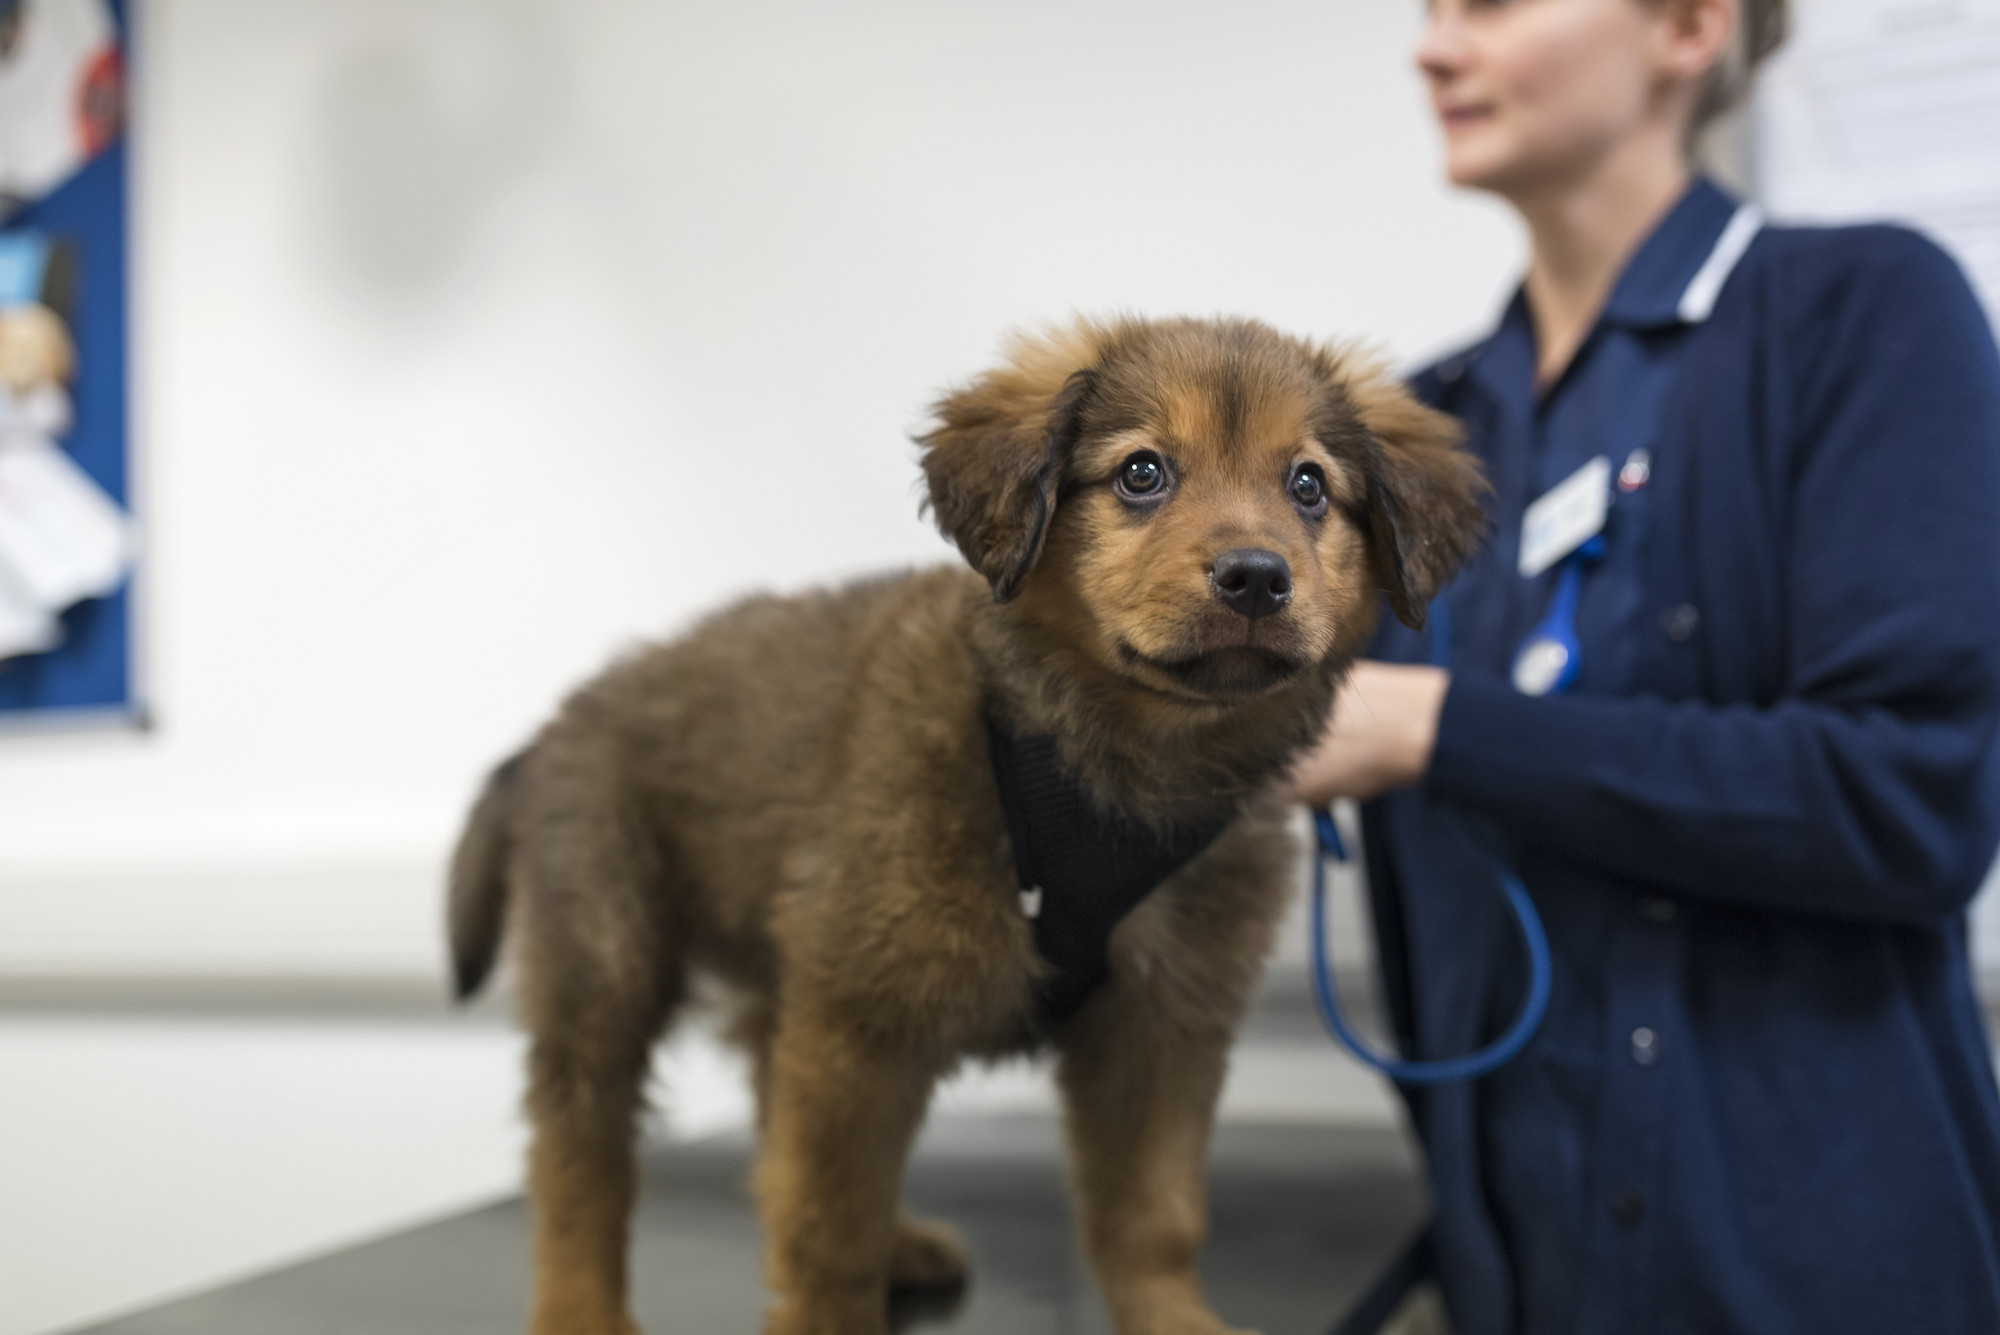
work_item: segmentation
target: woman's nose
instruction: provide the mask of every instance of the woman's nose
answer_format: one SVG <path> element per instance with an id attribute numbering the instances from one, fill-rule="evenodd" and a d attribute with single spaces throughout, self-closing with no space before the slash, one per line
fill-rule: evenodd
<path id="1" fill-rule="evenodd" d="M 1467 52 L 1462 0 L 1433 0 L 1427 7 L 1425 25 L 1415 52 L 1416 63 L 1421 72 L 1433 80 L 1447 79 L 1462 69 Z"/>

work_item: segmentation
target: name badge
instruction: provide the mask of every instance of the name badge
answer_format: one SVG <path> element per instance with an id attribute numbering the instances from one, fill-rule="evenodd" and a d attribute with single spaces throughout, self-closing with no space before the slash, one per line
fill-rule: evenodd
<path id="1" fill-rule="evenodd" d="M 1609 510 L 1611 467 L 1609 459 L 1601 456 L 1590 461 L 1527 507 L 1524 512 L 1518 567 L 1523 578 L 1535 578 L 1603 530 Z"/>

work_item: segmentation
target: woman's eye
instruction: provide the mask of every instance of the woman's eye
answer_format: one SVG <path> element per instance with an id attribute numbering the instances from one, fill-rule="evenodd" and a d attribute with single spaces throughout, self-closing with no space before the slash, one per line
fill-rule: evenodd
<path id="1" fill-rule="evenodd" d="M 1290 484 L 1290 492 L 1295 502 L 1305 509 L 1312 510 L 1319 508 L 1325 502 L 1326 492 L 1324 480 L 1316 466 L 1308 465 L 1302 467 L 1294 474 Z"/>
<path id="2" fill-rule="evenodd" d="M 1122 465 L 1118 479 L 1121 491 L 1134 496 L 1143 496 L 1155 493 L 1165 484 L 1165 472 L 1160 460 L 1152 454 L 1137 454 L 1127 459 Z"/>

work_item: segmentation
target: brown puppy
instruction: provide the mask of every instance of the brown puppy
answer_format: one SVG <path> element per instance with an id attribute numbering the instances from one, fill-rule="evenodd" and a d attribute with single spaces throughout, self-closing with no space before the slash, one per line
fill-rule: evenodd
<path id="1" fill-rule="evenodd" d="M 1376 365 L 1245 322 L 1118 321 L 1015 342 L 1009 362 L 939 402 L 923 459 L 931 509 L 980 576 L 943 568 L 729 608 L 677 641 L 631 654 L 572 696 L 527 750 L 498 769 L 477 804 L 454 861 L 450 929 L 461 994 L 480 986 L 510 914 L 530 1061 L 537 1335 L 625 1333 L 626 1225 L 635 1190 L 635 1124 L 651 1046 L 701 975 L 735 998 L 735 1033 L 754 1058 L 761 1130 L 756 1187 L 766 1231 L 771 1335 L 877 1335 L 891 1284 L 950 1280 L 965 1264 L 949 1231 L 898 1216 L 899 1172 L 934 1083 L 960 1061 L 1055 1045 L 1083 1239 L 1122 1335 L 1216 1335 L 1224 1330 L 1199 1291 L 1195 1256 L 1205 1233 L 1204 1155 L 1232 1031 L 1262 965 L 1290 878 L 1282 775 L 1324 722 L 1337 681 L 1371 633 L 1382 595 L 1410 622 L 1483 534 L 1479 474 L 1449 420 L 1418 405 Z M 1108 979 L 1068 1021 L 1038 1024 L 1036 990 L 1046 971 L 1024 913 L 989 755 L 988 716 L 1016 735 L 1053 734 L 1061 765 L 1105 811 L 1160 831 L 1230 819 L 1224 832 L 1125 918 L 1110 940 Z"/>

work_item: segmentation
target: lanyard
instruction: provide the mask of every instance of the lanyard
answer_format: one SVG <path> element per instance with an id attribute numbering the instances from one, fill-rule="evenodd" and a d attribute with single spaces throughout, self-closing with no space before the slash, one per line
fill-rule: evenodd
<path id="1" fill-rule="evenodd" d="M 1476 1052 L 1435 1060 L 1400 1059 L 1377 1052 L 1359 1037 L 1348 1022 L 1338 999 L 1328 947 L 1326 861 L 1346 861 L 1347 852 L 1329 809 L 1314 809 L 1316 840 L 1310 898 L 1311 960 L 1315 999 L 1323 1021 L 1342 1046 L 1363 1063 L 1403 1085 L 1430 1085 L 1465 1082 L 1487 1075 L 1516 1057 L 1532 1038 L 1546 1012 L 1552 989 L 1551 951 L 1539 916 L 1519 876 L 1495 854 L 1491 858 L 1495 879 L 1513 915 L 1529 964 L 1529 985 L 1519 1013 L 1506 1032 Z"/>
<path id="2" fill-rule="evenodd" d="M 1403 1085 L 1431 1085 L 1463 1082 L 1484 1076 L 1510 1061 L 1528 1044 L 1546 1012 L 1552 989 L 1551 953 L 1541 920 L 1523 883 L 1507 862 L 1488 846 L 1487 850 L 1495 880 L 1514 917 L 1529 966 L 1529 986 L 1520 1011 L 1506 1032 L 1477 1052 L 1435 1060 L 1400 1059 L 1382 1054 L 1363 1041 L 1349 1024 L 1339 1002 L 1328 945 L 1327 860 L 1345 862 L 1349 855 L 1329 809 L 1314 809 L 1315 842 L 1309 903 L 1311 967 L 1315 999 L 1321 1018 L 1336 1040 L 1361 1062 Z M 1450 606 L 1442 592 L 1430 605 L 1428 620 L 1432 629 L 1430 660 L 1433 666 L 1450 669 L 1452 641 Z"/>
<path id="3" fill-rule="evenodd" d="M 1515 688 L 1524 695 L 1541 696 L 1562 692 L 1574 683 L 1580 664 L 1581 650 L 1576 624 L 1583 574 L 1603 556 L 1604 542 L 1601 533 L 1587 540 L 1560 562 L 1556 587 L 1547 613 L 1524 640 L 1515 657 L 1510 675 Z"/>

